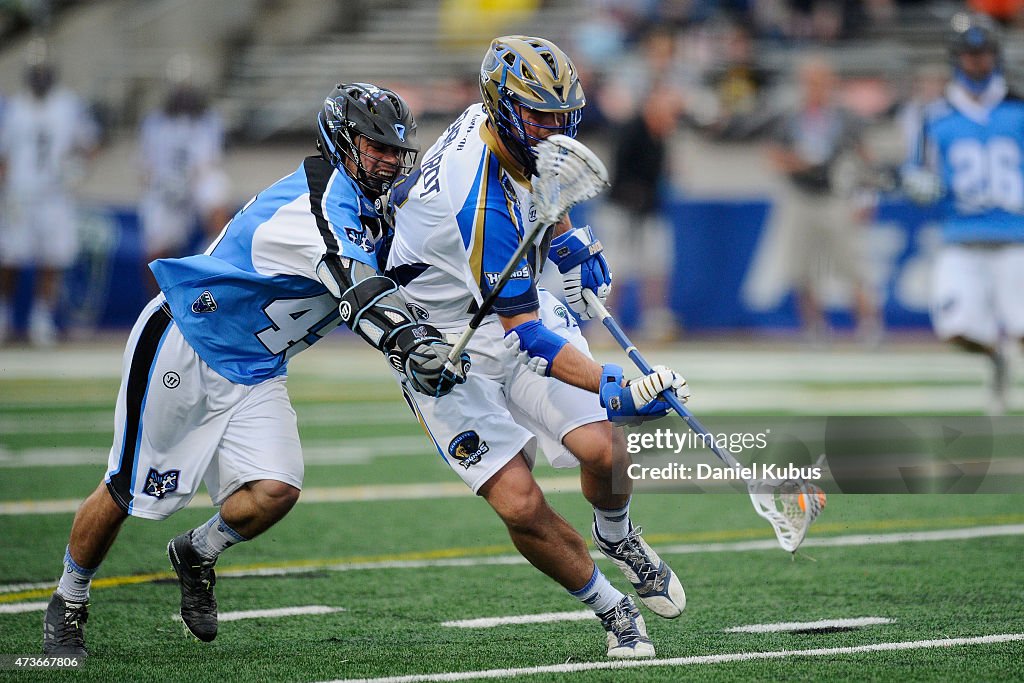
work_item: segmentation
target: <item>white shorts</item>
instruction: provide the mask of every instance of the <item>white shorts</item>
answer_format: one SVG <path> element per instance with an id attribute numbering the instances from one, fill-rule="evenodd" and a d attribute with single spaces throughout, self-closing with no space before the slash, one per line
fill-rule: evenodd
<path id="1" fill-rule="evenodd" d="M 157 196 L 150 194 L 145 197 L 139 207 L 139 218 L 144 248 L 147 255 L 168 253 L 179 254 L 186 248 L 197 218 L 196 208 L 190 203 L 184 205 L 165 201 Z"/>
<path id="2" fill-rule="evenodd" d="M 295 414 L 288 397 L 284 375 L 252 386 L 237 384 L 223 378 L 202 361 L 180 334 L 158 296 L 146 307 L 132 330 L 124 357 L 122 380 L 115 413 L 115 434 L 105 481 L 114 501 L 130 515 L 151 519 L 163 519 L 185 506 L 197 492 L 202 480 L 217 506 L 246 482 L 269 479 L 301 488 L 304 470 Z"/>
<path id="3" fill-rule="evenodd" d="M 55 196 L 42 200 L 26 200 L 9 197 L 3 205 L 4 216 L 0 221 L 0 261 L 9 267 L 22 268 L 36 265 L 61 269 L 70 267 L 76 259 L 79 250 L 78 229 L 74 207 L 69 197 Z"/>
<path id="4" fill-rule="evenodd" d="M 944 340 L 959 336 L 986 346 L 995 346 L 1003 336 L 1020 340 L 1024 335 L 1024 245 L 968 245 L 950 244 L 943 247 L 939 254 L 933 270 L 932 283 L 931 319 L 936 334 Z"/>
<path id="5" fill-rule="evenodd" d="M 402 390 L 441 457 L 475 493 L 499 470 L 522 450 L 532 468 L 538 444 L 553 467 L 574 467 L 579 461 L 562 443 L 564 436 L 578 427 L 607 419 L 597 395 L 550 377 L 539 376 L 518 362 L 516 355 L 505 348 L 503 342 L 504 330 L 495 319 L 480 326 L 467 348 L 473 363 L 466 382 L 444 397 L 436 399 L 419 394 L 403 383 Z M 575 321 L 564 305 L 544 290 L 540 290 L 540 317 L 544 324 L 589 356 L 589 349 Z"/>
<path id="6" fill-rule="evenodd" d="M 850 285 L 859 285 L 865 281 L 866 264 L 864 250 L 864 228 L 853 221 L 851 204 L 847 200 L 826 194 L 820 195 L 808 193 L 795 188 L 788 188 L 784 197 L 776 203 L 779 216 L 776 221 L 784 246 L 780 251 L 784 260 L 783 269 L 792 285 L 806 287 L 820 287 L 831 273 Z"/>

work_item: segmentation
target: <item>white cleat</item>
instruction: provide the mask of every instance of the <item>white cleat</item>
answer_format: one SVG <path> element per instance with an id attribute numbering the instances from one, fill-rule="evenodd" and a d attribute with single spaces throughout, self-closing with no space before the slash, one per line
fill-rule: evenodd
<path id="1" fill-rule="evenodd" d="M 617 542 L 607 541 L 600 536 L 595 523 L 592 528 L 594 542 L 598 549 L 611 560 L 623 573 L 633 586 L 638 596 L 645 606 L 661 617 L 670 619 L 678 617 L 685 608 L 686 598 L 684 590 L 678 578 L 671 569 L 640 536 L 641 528 L 632 528 L 626 538 Z"/>
<path id="2" fill-rule="evenodd" d="M 607 633 L 608 657 L 619 659 L 653 658 L 655 654 L 654 646 L 648 636 L 643 618 L 630 597 L 626 596 L 608 612 L 598 615 Z"/>

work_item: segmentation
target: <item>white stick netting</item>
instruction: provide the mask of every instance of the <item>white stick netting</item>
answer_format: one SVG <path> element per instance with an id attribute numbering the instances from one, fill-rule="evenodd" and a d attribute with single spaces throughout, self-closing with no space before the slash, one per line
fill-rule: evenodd
<path id="1" fill-rule="evenodd" d="M 609 185 L 607 170 L 599 158 L 584 145 L 576 140 L 563 135 L 554 135 L 537 144 L 537 174 L 532 180 L 532 189 L 540 223 L 546 225 L 556 223 L 570 208 L 598 194 Z"/>

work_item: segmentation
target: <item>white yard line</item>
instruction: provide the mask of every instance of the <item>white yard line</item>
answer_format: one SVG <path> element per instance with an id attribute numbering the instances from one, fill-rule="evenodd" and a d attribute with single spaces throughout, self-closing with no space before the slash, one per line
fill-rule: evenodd
<path id="1" fill-rule="evenodd" d="M 467 557 L 445 559 L 397 560 L 351 563 L 319 564 L 304 562 L 299 566 L 287 566 L 232 570 L 226 567 L 217 571 L 219 576 L 272 576 L 302 574 L 321 571 L 351 571 L 391 569 L 464 567 L 525 564 L 525 559 L 519 555 L 501 555 L 497 556 Z M 1024 535 L 1024 524 L 947 529 L 928 531 L 849 535 L 806 539 L 801 547 L 836 547 L 880 545 L 913 542 L 933 542 Z M 770 550 L 778 551 L 778 543 L 773 539 L 755 541 L 685 544 L 658 546 L 659 554 L 689 554 Z M 37 584 L 24 583 L 0 585 L 0 594 L 53 587 L 54 581 Z M 591 554 L 596 559 L 604 559 L 603 555 L 596 551 Z"/>
<path id="2" fill-rule="evenodd" d="M 22 603 L 0 604 L 0 614 L 12 614 L 41 611 L 45 611 L 48 605 L 48 602 L 30 602 Z M 46 586 L 52 586 L 56 584 L 52 582 Z"/>
<path id="3" fill-rule="evenodd" d="M 827 619 L 810 622 L 787 622 L 756 624 L 739 626 L 723 629 L 727 633 L 766 633 L 835 628 L 858 628 L 866 626 L 895 623 L 894 619 L 882 617 L 861 617 L 855 618 Z"/>
<path id="4" fill-rule="evenodd" d="M 459 628 L 489 628 L 504 625 L 511 625 L 545 623 L 564 621 L 574 621 L 591 620 L 597 618 L 592 611 L 568 611 L 566 612 L 558 612 L 487 618 L 479 618 L 463 620 L 446 621 L 441 623 L 441 626 Z"/>
<path id="5" fill-rule="evenodd" d="M 447 481 L 434 483 L 381 485 L 368 485 L 345 487 L 316 487 L 304 489 L 299 499 L 300 503 L 326 503 L 366 501 L 410 500 L 459 497 L 472 497 L 472 491 L 462 482 Z M 0 515 L 21 515 L 74 513 L 82 501 L 77 499 L 0 502 Z M 540 478 L 538 482 L 545 492 L 573 491 L 579 488 L 578 476 Z M 187 507 L 211 507 L 212 503 L 208 495 L 198 494 Z"/>
<path id="6" fill-rule="evenodd" d="M 544 666 L 430 674 L 423 674 L 365 679 L 337 679 L 329 683 L 439 683 L 477 679 L 500 679 L 542 674 L 562 674 L 588 671 L 628 669 L 644 667 L 667 667 L 718 664 L 732 662 L 800 657 L 831 657 L 852 654 L 994 644 L 1024 640 L 1024 633 L 1015 633 L 971 637 L 883 643 L 857 646 L 798 650 L 787 650 L 760 652 L 746 652 L 662 659 L 585 662 Z"/>
<path id="7" fill-rule="evenodd" d="M 315 615 L 335 613 L 345 611 L 344 608 L 319 605 L 301 606 L 269 609 L 222 612 L 218 614 L 218 622 L 225 622 L 259 618 L 280 618 L 294 616 Z M 180 615 L 173 615 L 173 619 L 181 621 Z"/>

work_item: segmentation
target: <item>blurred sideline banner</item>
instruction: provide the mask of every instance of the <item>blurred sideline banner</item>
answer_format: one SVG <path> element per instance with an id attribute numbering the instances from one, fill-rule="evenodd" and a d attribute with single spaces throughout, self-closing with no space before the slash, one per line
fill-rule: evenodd
<path id="1" fill-rule="evenodd" d="M 720 200 L 686 198 L 673 201 L 664 206 L 675 231 L 673 276 L 670 284 L 671 306 L 689 331 L 793 329 L 798 325 L 793 295 L 779 268 L 770 199 Z M 61 323 L 63 327 L 97 328 L 130 327 L 150 296 L 149 269 L 143 270 L 139 223 L 133 207 L 95 206 L 82 210 L 81 227 L 82 252 L 79 261 L 68 274 L 66 285 L 66 304 Z M 930 262 L 941 241 L 933 214 L 898 199 L 882 200 L 874 223 L 866 229 L 870 281 L 885 312 L 886 326 L 898 328 L 926 328 Z M 834 325 L 849 326 L 852 320 L 844 311 L 850 294 L 837 282 L 828 287 L 826 299 Z M 626 298 L 620 303 L 622 324 L 630 324 L 643 298 L 637 286 L 617 280 Z M 16 326 L 24 327 L 32 278 L 30 272 L 22 280 L 16 304 Z M 591 207 L 584 206 L 573 212 L 574 222 L 584 224 Z M 197 253 L 205 248 L 207 240 L 197 229 L 192 246 Z M 608 254 L 614 270 L 616 255 Z M 594 225 L 599 236 L 603 228 Z"/>
<path id="2" fill-rule="evenodd" d="M 671 286 L 671 305 L 689 330 L 708 329 L 795 328 L 798 324 L 794 295 L 780 265 L 779 244 L 770 201 L 765 200 L 679 200 L 666 207 L 675 231 L 675 278 Z M 930 263 L 942 240 L 933 213 L 899 199 L 882 199 L 871 225 L 850 226 L 863 232 L 869 286 L 874 291 L 888 327 L 902 328 L 929 327 L 928 304 L 930 285 Z M 833 324 L 845 327 L 853 323 L 847 311 L 852 303 L 849 289 L 840 282 L 826 281 L 824 288 L 824 301 Z"/>

